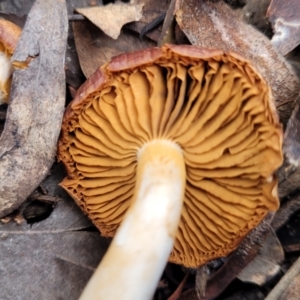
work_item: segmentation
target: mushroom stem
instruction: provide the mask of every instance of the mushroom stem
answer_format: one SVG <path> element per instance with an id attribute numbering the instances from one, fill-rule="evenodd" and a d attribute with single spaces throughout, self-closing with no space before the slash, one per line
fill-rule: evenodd
<path id="1" fill-rule="evenodd" d="M 10 88 L 10 78 L 12 74 L 12 65 L 9 58 L 4 54 L 5 53 L 0 52 L 0 67 L 1 65 L 0 74 L 0 105 L 7 102 L 8 95 Z"/>
<path id="2" fill-rule="evenodd" d="M 91 299 L 121 299 L 125 300 L 140 299 L 151 299 L 158 283 L 173 247 L 180 219 L 186 181 L 185 166 L 181 148 L 173 142 L 166 140 L 155 140 L 142 147 L 138 154 L 137 181 L 133 200 L 108 250 L 84 291 L 80 299 L 84 300 Z"/>

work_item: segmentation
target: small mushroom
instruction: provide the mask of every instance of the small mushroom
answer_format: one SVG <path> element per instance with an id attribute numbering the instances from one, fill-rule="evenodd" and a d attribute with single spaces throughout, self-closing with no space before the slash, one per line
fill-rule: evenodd
<path id="1" fill-rule="evenodd" d="M 161 48 L 154 48 L 117 56 L 109 63 L 98 69 L 79 89 L 75 98 L 66 109 L 58 149 L 58 156 L 65 166 L 69 175 L 60 183 L 105 236 L 115 236 L 107 252 L 80 299 L 151 299 L 167 261 L 194 268 L 216 258 L 228 255 L 238 246 L 240 242 L 268 213 L 278 208 L 277 181 L 273 174 L 282 162 L 282 132 L 269 87 L 249 62 L 237 54 L 193 46 L 181 45 L 166 45 Z"/>
<path id="2" fill-rule="evenodd" d="M 11 84 L 12 74 L 13 69 L 10 59 L 13 53 L 18 41 L 19 37 L 21 33 L 21 28 L 9 21 L 0 18 L 0 78 L 0 105 L 8 102 L 9 93 Z"/>

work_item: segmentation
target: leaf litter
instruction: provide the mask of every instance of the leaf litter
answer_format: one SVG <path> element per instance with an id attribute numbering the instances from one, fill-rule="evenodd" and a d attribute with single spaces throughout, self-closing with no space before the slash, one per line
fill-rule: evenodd
<path id="1" fill-rule="evenodd" d="M 68 49 L 74 33 L 76 51 L 73 43 L 73 54 L 78 53 L 81 69 L 86 77 L 90 76 L 98 66 L 106 62 L 114 55 L 163 43 L 164 39 L 171 34 L 173 43 L 177 41 L 176 36 L 182 35 L 190 39 L 184 43 L 197 44 L 237 51 L 254 62 L 273 87 L 282 121 L 287 125 L 285 140 L 285 150 L 289 159 L 279 172 L 280 183 L 279 192 L 282 198 L 283 205 L 279 212 L 260 229 L 260 237 L 250 236 L 238 250 L 211 268 L 207 283 L 205 299 L 213 299 L 223 293 L 220 299 L 224 299 L 230 295 L 230 299 L 243 299 L 251 296 L 255 299 L 262 299 L 274 286 L 280 277 L 297 259 L 300 246 L 296 239 L 289 245 L 279 234 L 279 243 L 276 237 L 280 231 L 297 232 L 297 226 L 290 222 L 292 213 L 296 219 L 300 208 L 298 204 L 299 193 L 298 189 L 299 175 L 298 163 L 300 155 L 298 149 L 299 137 L 294 135 L 300 126 L 297 122 L 300 108 L 294 104 L 298 102 L 299 82 L 297 67 L 294 72 L 291 66 L 291 56 L 295 67 L 295 62 L 300 61 L 297 47 L 299 43 L 298 34 L 281 36 L 280 43 L 274 42 L 282 27 L 274 26 L 283 19 L 285 27 L 300 20 L 292 3 L 281 6 L 278 1 L 263 1 L 264 8 L 269 6 L 268 15 L 274 29 L 273 40 L 269 40 L 264 35 L 270 36 L 267 17 L 255 0 L 241 1 L 210 1 L 146 1 L 135 1 L 136 6 L 143 7 L 142 19 L 124 25 L 128 20 L 120 25 L 113 23 L 113 36 L 122 26 L 120 38 L 115 40 L 88 20 L 73 22 L 69 38 Z M 43 178 L 47 177 L 43 184 L 48 188 L 47 196 L 59 199 L 47 218 L 31 225 L 22 220 L 22 214 L 32 199 L 22 205 L 18 213 L 7 219 L 8 223 L 0 225 L 0 274 L 1 299 L 17 299 L 21 294 L 23 299 L 77 299 L 110 242 L 106 239 L 102 238 L 76 205 L 57 184 L 65 176 L 61 165 L 55 163 L 50 174 L 44 172 L 30 189 L 22 193 L 22 203 L 37 188 Z M 198 299 L 195 287 L 195 270 L 184 270 L 169 264 L 162 279 L 163 285 L 158 288 L 154 299 Z M 66 81 L 71 96 L 83 80 L 81 71 L 69 64 Z M 298 263 L 296 262 L 291 272 L 287 273 L 289 286 L 286 279 L 278 286 L 285 286 L 286 291 L 279 299 L 290 299 L 298 277 Z M 26 15 L 34 2 L 29 0 L 25 6 L 16 6 L 6 4 L 0 7 L 11 18 L 11 13 Z M 138 37 L 147 24 L 167 11 L 165 22 L 152 30 L 140 41 Z M 88 1 L 69 1 L 67 3 L 69 15 L 73 13 L 74 8 L 90 6 Z M 99 11 L 102 7 L 89 7 L 93 15 L 103 20 Z M 253 53 L 247 51 L 249 43 L 255 44 L 262 51 Z M 230 287 L 239 286 L 238 291 L 233 295 L 225 289 L 230 282 Z M 274 226 L 277 232 L 267 234 L 270 223 Z M 282 244 L 290 258 L 283 260 Z M 31 63 L 37 61 L 39 55 L 34 50 Z M 245 21 L 252 24 L 262 32 L 246 26 Z M 242 281 L 252 282 L 252 288 L 248 289 Z M 298 28 L 283 28 L 290 32 Z M 11 103 L 8 108 L 18 111 Z M 8 114 L 5 121 L 9 124 L 10 117 Z M 225 24 L 224 28 L 220 31 L 220 24 Z M 258 53 L 262 53 L 261 57 L 253 57 Z M 35 20 L 35 24 L 40 24 L 41 20 Z M 69 61 L 77 60 L 75 55 Z M 17 80 L 16 87 L 22 84 Z M 176 14 L 177 23 L 173 23 Z M 260 289 L 253 284 L 261 285 Z"/>

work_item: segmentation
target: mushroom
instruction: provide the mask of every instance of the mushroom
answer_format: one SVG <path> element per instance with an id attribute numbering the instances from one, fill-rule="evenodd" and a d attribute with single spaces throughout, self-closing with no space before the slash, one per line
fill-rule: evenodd
<path id="1" fill-rule="evenodd" d="M 98 69 L 81 87 L 65 112 L 58 149 L 58 156 L 65 166 L 69 175 L 60 183 L 93 222 L 104 236 L 115 237 L 95 273 L 84 291 L 81 299 L 151 299 L 167 261 L 194 268 L 216 258 L 228 255 L 238 246 L 240 242 L 268 213 L 278 208 L 277 181 L 273 174 L 282 162 L 282 132 L 269 87 L 249 62 L 236 53 L 185 45 L 166 45 L 161 48 L 153 48 L 114 57 L 111 62 Z"/>
<path id="2" fill-rule="evenodd" d="M 11 22 L 0 18 L 0 78 L 0 105 L 8 102 L 9 93 L 11 84 L 12 70 L 13 72 L 12 64 L 10 60 L 18 41 L 19 37 L 21 33 L 21 29 L 18 26 Z"/>

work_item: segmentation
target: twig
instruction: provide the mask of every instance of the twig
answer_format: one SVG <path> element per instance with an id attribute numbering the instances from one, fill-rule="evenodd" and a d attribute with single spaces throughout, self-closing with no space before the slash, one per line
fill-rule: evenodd
<path id="1" fill-rule="evenodd" d="M 184 286 L 189 274 L 187 273 L 183 279 L 182 281 L 174 292 L 168 299 L 169 300 L 177 300 L 179 297 L 184 287 Z"/>

